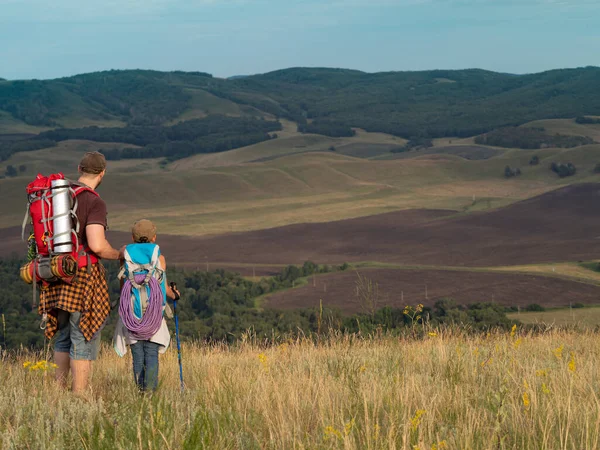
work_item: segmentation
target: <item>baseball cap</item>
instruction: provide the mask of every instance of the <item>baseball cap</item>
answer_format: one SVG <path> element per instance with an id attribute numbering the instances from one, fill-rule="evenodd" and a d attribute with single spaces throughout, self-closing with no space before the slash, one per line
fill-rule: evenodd
<path id="1" fill-rule="evenodd" d="M 101 153 L 96 151 L 94 152 L 87 152 L 83 157 L 79 165 L 81 172 L 92 174 L 98 174 L 105 170 L 106 166 L 106 161 L 105 156 Z"/>
<path id="2" fill-rule="evenodd" d="M 150 220 L 142 219 L 135 222 L 132 228 L 132 235 L 136 243 L 137 242 L 150 242 L 156 235 L 156 227 Z"/>

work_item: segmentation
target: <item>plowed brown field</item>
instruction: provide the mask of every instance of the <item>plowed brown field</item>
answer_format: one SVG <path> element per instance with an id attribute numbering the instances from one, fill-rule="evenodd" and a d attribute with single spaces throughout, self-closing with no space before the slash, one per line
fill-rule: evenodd
<path id="1" fill-rule="evenodd" d="M 360 274 L 378 284 L 380 297 L 379 307 L 387 306 L 400 307 L 419 304 L 432 305 L 440 298 L 450 298 L 462 304 L 481 302 L 494 302 L 506 306 L 524 306 L 535 303 L 548 307 L 557 306 L 567 306 L 571 303 L 596 304 L 600 302 L 600 287 L 568 280 L 538 276 L 481 272 L 432 270 L 368 269 L 359 271 Z M 346 313 L 361 312 L 361 302 L 357 295 L 356 286 L 358 277 L 355 271 L 336 273 L 311 279 L 308 285 L 298 288 L 274 294 L 268 297 L 265 306 L 281 309 L 291 309 L 301 307 L 318 307 L 321 300 L 324 306 L 338 308 Z"/>
<path id="2" fill-rule="evenodd" d="M 199 237 L 173 236 L 160 233 L 159 243 L 169 262 L 203 270 L 221 268 L 239 271 L 245 275 L 269 275 L 280 271 L 281 265 L 302 263 L 309 260 L 322 264 L 373 261 L 398 264 L 473 268 L 598 259 L 600 254 L 600 184 L 582 184 L 570 186 L 490 212 L 463 214 L 445 210 L 410 210 L 335 222 L 312 224 L 301 224 L 252 232 Z M 470 271 L 374 269 L 368 271 L 369 277 L 378 282 L 388 305 L 427 303 L 442 297 L 452 297 L 461 302 L 494 301 L 509 305 L 537 303 L 547 306 L 567 304 L 571 302 L 596 303 L 600 302 L 600 290 L 597 286 L 568 280 L 538 276 Z M 345 272 L 317 278 L 317 288 L 310 286 L 272 296 L 269 305 L 285 308 L 289 307 L 317 305 L 320 299 L 330 306 L 338 306 L 347 311 L 358 310 L 358 302 L 354 294 L 356 274 Z M 20 242 L 20 228 L 1 229 L 0 257 L 14 252 L 25 255 L 25 245 Z M 109 232 L 109 240 L 117 247 L 132 240 L 127 233 Z M 425 284 L 429 288 L 426 299 Z M 404 302 L 399 291 L 404 291 Z"/>

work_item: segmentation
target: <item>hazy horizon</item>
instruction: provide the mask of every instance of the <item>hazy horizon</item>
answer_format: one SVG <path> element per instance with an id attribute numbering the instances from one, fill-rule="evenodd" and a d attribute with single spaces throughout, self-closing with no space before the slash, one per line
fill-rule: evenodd
<path id="1" fill-rule="evenodd" d="M 121 68 L 117 69 L 113 68 L 102 69 L 92 72 L 83 72 L 67 74 L 52 78 L 39 78 L 35 77 L 29 78 L 8 78 L 0 76 L 0 78 L 10 81 L 47 80 L 51 80 L 65 78 L 97 72 L 120 71 L 132 71 L 139 70 L 143 71 L 172 72 L 185 72 L 189 73 L 198 72 L 202 72 L 207 73 L 217 78 L 228 79 L 243 77 L 257 76 L 279 71 L 297 69 L 322 69 L 345 70 L 362 72 L 366 74 L 371 74 L 395 72 L 400 73 L 407 72 L 448 71 L 475 70 L 480 70 L 489 72 L 502 73 L 509 75 L 520 76 L 557 70 L 572 70 L 586 68 L 600 68 L 600 66 L 591 65 L 586 66 L 572 67 L 558 67 L 536 72 L 526 72 L 522 73 L 506 72 L 501 72 L 479 67 L 467 67 L 460 69 L 435 68 L 418 70 L 412 70 L 408 69 L 404 70 L 376 71 L 363 70 L 346 67 L 305 66 L 294 66 L 281 68 L 266 72 L 242 74 L 234 74 L 226 76 L 219 76 L 215 75 L 209 70 L 193 70 L 183 71 L 180 69 L 160 69 L 148 67 L 149 68 Z"/>
<path id="2" fill-rule="evenodd" d="M 340 67 L 371 72 L 394 71 L 416 71 L 438 69 L 455 70 L 475 67 L 498 72 L 520 74 L 540 72 L 558 68 L 600 65 L 597 24 L 600 17 L 600 2 L 592 0 L 396 0 L 287 0 L 106 0 L 99 2 L 72 0 L 0 0 L 0 77 L 8 79 L 50 79 L 103 70 L 140 68 L 164 71 L 204 71 L 221 78 L 262 73 L 290 67 Z"/>

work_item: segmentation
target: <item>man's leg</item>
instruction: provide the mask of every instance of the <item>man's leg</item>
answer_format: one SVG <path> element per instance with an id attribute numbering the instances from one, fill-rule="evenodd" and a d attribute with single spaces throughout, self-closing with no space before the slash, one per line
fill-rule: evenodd
<path id="1" fill-rule="evenodd" d="M 88 387 L 92 361 L 88 360 L 72 360 L 71 365 L 73 377 L 72 386 L 72 391 L 75 393 L 80 393 L 85 391 Z"/>
<path id="2" fill-rule="evenodd" d="M 91 373 L 92 361 L 97 358 L 100 342 L 100 335 L 99 331 L 90 341 L 86 340 L 79 326 L 81 316 L 80 312 L 70 313 L 71 349 L 70 354 L 72 375 L 73 375 L 72 391 L 75 393 L 80 393 L 86 390 L 88 386 Z"/>
<path id="3" fill-rule="evenodd" d="M 70 356 L 69 354 L 71 345 L 69 315 L 68 311 L 58 310 L 57 316 L 58 324 L 58 328 L 55 339 L 54 348 L 54 363 L 58 366 L 55 371 L 55 378 L 61 387 L 66 387 L 70 368 Z"/>
<path id="4" fill-rule="evenodd" d="M 130 346 L 133 362 L 133 369 L 134 379 L 137 386 L 140 391 L 144 391 L 146 383 L 145 384 L 146 373 L 144 363 L 144 341 L 139 341 Z"/>

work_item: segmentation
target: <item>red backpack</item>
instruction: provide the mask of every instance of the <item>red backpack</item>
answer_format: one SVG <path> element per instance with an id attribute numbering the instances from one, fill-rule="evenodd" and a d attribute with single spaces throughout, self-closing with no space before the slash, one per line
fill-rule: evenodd
<path id="1" fill-rule="evenodd" d="M 98 196 L 94 190 L 86 186 L 67 180 L 61 172 L 47 177 L 40 174 L 26 188 L 28 200 L 27 210 L 23 224 L 23 240 L 28 219 L 34 228 L 29 240 L 29 262 L 22 267 L 20 271 L 22 279 L 28 283 L 36 282 L 45 285 L 57 281 L 72 282 L 78 268 L 87 266 L 98 262 L 98 258 L 87 246 L 83 246 L 78 240 L 79 224 L 77 216 L 77 196 L 86 190 Z"/>

